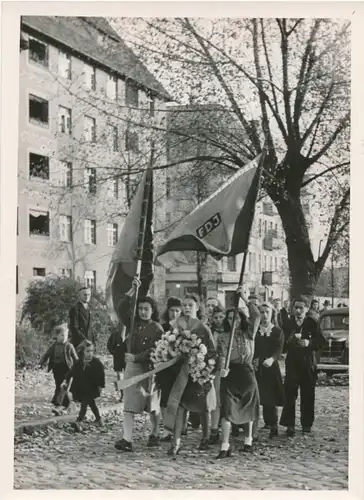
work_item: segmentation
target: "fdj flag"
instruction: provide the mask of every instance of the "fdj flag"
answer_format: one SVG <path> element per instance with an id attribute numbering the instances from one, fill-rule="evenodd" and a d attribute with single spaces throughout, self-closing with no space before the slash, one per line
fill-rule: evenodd
<path id="1" fill-rule="evenodd" d="M 157 254 L 159 262 L 167 267 L 186 260 L 179 252 L 188 251 L 199 251 L 206 252 L 218 259 L 224 256 L 235 255 L 245 252 L 248 246 L 249 234 L 254 212 L 259 183 L 261 169 L 259 165 L 261 154 L 256 159 L 229 179 L 225 184 L 192 211 L 176 228 L 165 243 L 159 248 Z"/>
<path id="2" fill-rule="evenodd" d="M 114 252 L 111 259 L 106 287 L 106 296 L 109 309 L 118 313 L 118 307 L 121 300 L 132 287 L 132 282 L 137 270 L 137 262 L 140 257 L 142 262 L 140 278 L 142 283 L 138 293 L 141 295 L 146 295 L 153 278 L 153 234 L 152 230 L 153 214 L 153 170 L 150 166 L 144 173 L 132 202 L 129 212 L 126 218 L 122 229 Z M 140 241 L 141 222 L 146 216 L 143 251 L 141 255 L 139 247 Z"/>

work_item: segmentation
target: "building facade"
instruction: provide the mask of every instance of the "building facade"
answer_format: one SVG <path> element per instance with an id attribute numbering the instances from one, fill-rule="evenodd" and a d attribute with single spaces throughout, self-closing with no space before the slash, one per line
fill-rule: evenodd
<path id="1" fill-rule="evenodd" d="M 149 124 L 160 124 L 164 117 L 164 107 L 169 98 L 168 94 L 103 18 L 24 16 L 21 22 L 19 120 L 17 258 L 16 280 L 18 301 L 24 299 L 28 282 L 53 274 L 74 277 L 87 285 L 104 288 L 111 257 L 140 174 L 148 163 L 151 147 L 158 151 L 156 162 L 165 162 L 164 138 L 150 131 Z M 163 224 L 165 211 L 163 193 L 165 183 L 162 171 L 156 174 L 156 224 Z M 159 268 L 156 279 L 157 286 L 156 295 L 164 294 L 164 281 Z"/>

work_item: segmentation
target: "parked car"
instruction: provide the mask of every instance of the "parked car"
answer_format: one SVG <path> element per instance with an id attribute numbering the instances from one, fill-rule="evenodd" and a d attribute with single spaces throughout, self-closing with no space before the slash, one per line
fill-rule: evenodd
<path id="1" fill-rule="evenodd" d="M 322 332 L 327 342 L 326 346 L 322 349 L 318 355 L 318 369 L 326 372 L 333 371 L 333 372 L 347 370 L 349 362 L 349 307 L 339 307 L 341 308 L 329 309 L 321 313 L 319 320 Z"/>

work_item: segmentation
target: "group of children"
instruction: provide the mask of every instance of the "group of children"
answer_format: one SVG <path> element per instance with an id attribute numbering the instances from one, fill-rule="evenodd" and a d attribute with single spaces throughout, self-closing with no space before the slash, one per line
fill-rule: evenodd
<path id="1" fill-rule="evenodd" d="M 216 458 L 221 459 L 231 457 L 230 434 L 236 435 L 241 427 L 244 431 L 244 444 L 241 451 L 251 451 L 261 404 L 265 424 L 270 430 L 270 438 L 278 435 L 278 416 L 277 407 L 284 406 L 280 423 L 286 426 L 288 436 L 294 435 L 295 403 L 299 386 L 304 403 L 301 413 L 301 421 L 304 432 L 310 430 L 313 420 L 312 392 L 307 396 L 307 376 L 312 378 L 315 370 L 312 353 L 321 346 L 319 329 L 302 315 L 302 310 L 308 307 L 304 298 L 294 301 L 297 311 L 287 332 L 283 332 L 275 320 L 273 307 L 267 302 L 258 307 L 253 301 L 245 302 L 241 288 L 237 292 L 242 299 L 236 319 L 236 329 L 231 349 L 230 362 L 226 364 L 229 348 L 230 331 L 234 316 L 234 309 L 225 310 L 216 299 L 208 299 L 206 306 L 207 318 L 201 317 L 202 307 L 196 295 L 188 294 L 182 300 L 170 296 L 164 316 L 164 323 L 160 324 L 157 305 L 151 297 L 138 297 L 133 333 L 129 332 L 131 314 L 132 296 L 137 292 L 140 282 L 135 278 L 132 288 L 120 304 L 118 314 L 126 328 L 127 336 L 123 349 L 124 354 L 122 363 L 125 367 L 124 380 L 151 370 L 150 353 L 163 333 L 177 326 L 194 332 L 205 345 L 210 355 L 215 353 L 217 361 L 214 381 L 203 387 L 188 377 L 188 364 L 182 359 L 173 366 L 158 373 L 154 379 L 149 378 L 124 389 L 123 437 L 115 443 L 115 448 L 121 451 L 132 451 L 135 414 L 149 412 L 152 428 L 147 444 L 148 448 L 159 446 L 161 441 L 171 441 L 171 446 L 167 454 L 174 456 L 180 452 L 182 436 L 187 432 L 188 419 L 195 428 L 201 425 L 203 434 L 198 449 L 205 450 L 210 446 L 220 442 L 220 451 Z M 68 330 L 66 324 L 56 328 L 57 339 L 42 359 L 41 365 L 49 358 L 49 370 L 53 371 L 56 385 L 53 403 L 66 407 L 70 404 L 67 398 L 60 402 L 60 396 L 69 385 L 74 400 L 82 403 L 77 421 L 83 421 L 88 405 L 94 414 L 97 422 L 101 426 L 101 420 L 95 400 L 105 385 L 104 369 L 100 360 L 93 356 L 93 347 L 89 340 L 80 345 L 77 352 L 67 340 Z M 278 362 L 285 345 L 287 350 L 285 387 Z M 161 416 L 165 427 L 160 438 L 160 422 Z M 211 396 L 212 390 L 216 394 L 211 407 Z M 130 334 L 132 341 L 124 348 Z M 306 358 L 310 360 L 307 367 Z"/>

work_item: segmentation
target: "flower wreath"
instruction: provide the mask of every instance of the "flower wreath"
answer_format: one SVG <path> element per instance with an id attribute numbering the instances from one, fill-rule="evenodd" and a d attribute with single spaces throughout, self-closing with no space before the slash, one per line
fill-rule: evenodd
<path id="1" fill-rule="evenodd" d="M 189 367 L 189 374 L 193 381 L 203 385 L 211 381 L 215 378 L 214 372 L 216 365 L 216 356 L 209 355 L 206 345 L 200 339 L 197 334 L 192 331 L 184 330 L 179 326 L 163 334 L 161 338 L 156 344 L 151 354 L 151 360 L 155 366 L 181 355 L 187 356 Z"/>

